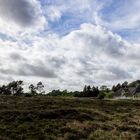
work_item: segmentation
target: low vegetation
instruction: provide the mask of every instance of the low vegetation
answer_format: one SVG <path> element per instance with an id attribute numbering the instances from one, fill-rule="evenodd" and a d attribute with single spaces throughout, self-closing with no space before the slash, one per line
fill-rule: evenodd
<path id="1" fill-rule="evenodd" d="M 58 97 L 36 96 L 31 97 L 9 96 L 4 96 L 0 95 L 0 139 L 5 140 L 140 140 L 140 102 L 136 100 L 100 100 L 93 98 L 66 97 Z"/>

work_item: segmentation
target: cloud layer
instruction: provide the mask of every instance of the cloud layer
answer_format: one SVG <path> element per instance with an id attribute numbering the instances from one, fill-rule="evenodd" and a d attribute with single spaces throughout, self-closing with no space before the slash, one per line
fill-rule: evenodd
<path id="1" fill-rule="evenodd" d="M 46 19 L 45 18 L 42 14 L 42 10 L 39 1 L 35 0 L 4 0 L 0 0 L 0 27 L 1 33 L 12 36 L 19 35 L 19 33 L 23 33 L 31 31 L 30 32 L 30 33 L 35 31 L 37 30 L 44 29 L 44 27 L 47 23 Z"/>
<path id="2" fill-rule="evenodd" d="M 12 21 L 22 26 L 29 26 L 33 25 L 36 21 L 34 16 L 36 15 L 35 8 L 33 6 L 30 2 L 31 1 L 22 0 L 18 1 L 20 0 L 9 0 L 11 1 L 7 0 L 1 0 L 0 3 L 0 15 L 3 19 L 7 20 Z"/>
<path id="3" fill-rule="evenodd" d="M 0 76 L 1 82 L 7 82 L 13 80 L 23 80 L 26 82 L 35 82 L 40 81 L 44 82 L 48 90 L 56 89 L 81 90 L 85 84 L 91 84 L 99 85 L 106 84 L 110 86 L 124 80 L 132 80 L 140 78 L 139 62 L 139 58 L 140 45 L 138 40 L 135 44 L 132 37 L 127 34 L 127 41 L 125 36 L 121 36 L 124 29 L 123 24 L 125 20 L 120 21 L 117 15 L 123 14 L 125 19 L 127 18 L 126 14 L 128 10 L 128 5 L 123 3 L 120 11 L 118 14 L 118 7 L 120 9 L 113 0 L 107 0 L 110 7 L 106 7 L 106 3 L 103 1 L 90 0 L 84 1 L 77 0 L 73 2 L 69 0 L 67 5 L 64 0 L 55 1 L 21 0 L 11 0 L 10 2 L 7 0 L 0 0 Z M 135 26 L 126 25 L 125 28 L 133 30 L 137 27 L 136 20 L 132 21 Z M 109 11 L 112 7 L 112 5 L 116 7 L 115 11 L 116 17 L 113 18 L 114 15 Z M 137 2 L 132 5 L 131 10 L 133 12 Z M 132 13 L 130 16 L 137 18 Z M 110 15 L 108 19 L 106 19 L 106 15 Z M 112 24 L 118 22 L 121 24 Z"/>

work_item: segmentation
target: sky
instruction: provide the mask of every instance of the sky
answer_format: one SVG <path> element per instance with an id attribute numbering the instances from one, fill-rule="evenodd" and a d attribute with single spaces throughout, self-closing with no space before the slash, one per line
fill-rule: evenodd
<path id="1" fill-rule="evenodd" d="M 118 83 L 118 82 L 129 81 L 140 79 L 140 23 L 140 0 L 61 0 L 0 0 L 0 80 L 1 84 L 13 81 L 14 80 L 23 80 L 27 85 L 30 83 L 35 83 L 42 81 L 46 87 L 47 92 L 54 89 L 60 89 L 62 90 L 67 89 L 71 91 L 83 89 L 84 85 L 94 85 L 99 86 L 104 85 L 111 86 Z"/>

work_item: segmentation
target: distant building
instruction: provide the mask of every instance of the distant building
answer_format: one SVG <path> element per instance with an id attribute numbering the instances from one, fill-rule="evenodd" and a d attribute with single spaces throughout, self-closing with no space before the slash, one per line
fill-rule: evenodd
<path id="1" fill-rule="evenodd" d="M 134 97 L 134 98 L 139 96 L 140 94 L 140 84 L 138 84 L 134 87 L 130 87 L 124 88 L 122 87 L 116 91 L 115 91 L 113 95 L 115 96 L 113 97 Z"/>

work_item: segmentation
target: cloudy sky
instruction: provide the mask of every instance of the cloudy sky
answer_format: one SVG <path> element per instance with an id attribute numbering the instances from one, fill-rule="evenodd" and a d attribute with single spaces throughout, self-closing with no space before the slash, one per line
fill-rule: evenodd
<path id="1" fill-rule="evenodd" d="M 85 84 L 96 85 L 101 85 L 105 84 L 109 86 L 126 80 L 130 81 L 140 79 L 140 21 L 140 0 L 63 0 L 0 0 L 0 82 L 3 83 L 15 80 L 24 80 L 26 84 L 41 81 L 45 84 L 47 90 L 58 89 L 81 90 Z"/>

